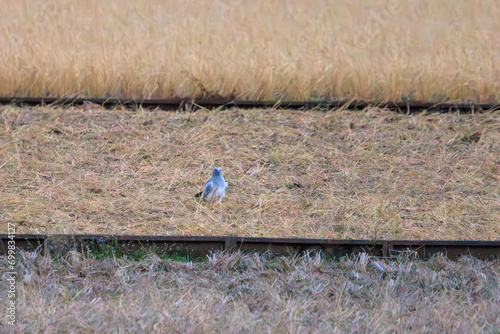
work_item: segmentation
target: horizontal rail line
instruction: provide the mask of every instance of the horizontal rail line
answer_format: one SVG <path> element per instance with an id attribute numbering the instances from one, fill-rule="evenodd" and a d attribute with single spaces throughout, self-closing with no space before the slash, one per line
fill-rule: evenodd
<path id="1" fill-rule="evenodd" d="M 241 251 L 247 253 L 255 252 L 282 255 L 302 254 L 306 252 L 321 252 L 325 258 L 337 258 L 353 254 L 366 253 L 374 256 L 389 257 L 404 253 L 412 254 L 424 259 L 440 253 L 452 259 L 456 259 L 462 256 L 471 256 L 482 259 L 500 259 L 500 241 L 447 241 L 425 240 L 351 240 L 317 239 L 270 238 L 221 236 L 141 236 L 119 235 L 72 235 L 58 234 L 52 235 L 30 234 L 14 235 L 0 234 L 1 245 L 0 254 L 7 254 L 9 243 L 19 249 L 30 251 L 40 249 L 43 253 L 58 254 L 63 254 L 70 250 L 75 250 L 104 252 L 112 247 L 113 251 L 125 254 L 140 250 L 151 250 L 158 251 L 164 254 L 175 254 L 181 256 L 186 256 L 193 259 L 203 257 L 217 251 Z"/>
<path id="2" fill-rule="evenodd" d="M 169 110 L 193 110 L 201 108 L 213 109 L 216 108 L 229 108 L 233 107 L 244 108 L 266 108 L 297 109 L 330 109 L 343 108 L 351 110 L 358 110 L 370 107 L 379 107 L 397 111 L 403 113 L 412 113 L 421 112 L 425 110 L 435 112 L 454 112 L 458 111 L 466 113 L 500 110 L 500 104 L 448 103 L 412 102 L 383 102 L 379 103 L 370 101 L 350 100 L 329 100 L 307 101 L 258 101 L 236 100 L 215 98 L 195 99 L 181 98 L 159 99 L 132 99 L 110 98 L 66 98 L 44 97 L 0 97 L 0 105 L 10 104 L 34 106 L 39 105 L 82 105 L 88 103 L 92 103 L 100 105 L 106 108 L 111 108 L 117 106 L 124 106 L 130 108 L 139 108 Z"/>

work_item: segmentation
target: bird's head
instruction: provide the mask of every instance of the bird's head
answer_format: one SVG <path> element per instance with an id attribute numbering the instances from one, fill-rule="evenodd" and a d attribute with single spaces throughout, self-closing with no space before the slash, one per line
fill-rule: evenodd
<path id="1" fill-rule="evenodd" d="M 222 171 L 221 168 L 217 167 L 213 169 L 213 174 L 211 175 L 216 176 L 222 175 Z"/>

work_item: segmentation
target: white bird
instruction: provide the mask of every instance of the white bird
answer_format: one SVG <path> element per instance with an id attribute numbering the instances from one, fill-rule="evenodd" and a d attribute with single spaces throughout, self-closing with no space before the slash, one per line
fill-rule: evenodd
<path id="1" fill-rule="evenodd" d="M 203 201 L 216 205 L 220 204 L 228 188 L 228 184 L 223 177 L 221 168 L 217 167 L 213 169 L 212 177 L 206 182 L 203 191 L 195 195 L 196 198 L 202 196 Z"/>

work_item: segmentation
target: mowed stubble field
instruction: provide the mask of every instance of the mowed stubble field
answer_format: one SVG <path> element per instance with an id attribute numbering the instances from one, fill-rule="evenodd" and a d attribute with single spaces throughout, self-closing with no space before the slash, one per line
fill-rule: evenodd
<path id="1" fill-rule="evenodd" d="M 0 140 L 1 224 L 15 223 L 17 233 L 106 233 L 184 235 L 222 235 L 367 239 L 498 239 L 500 234 L 500 199 L 499 195 L 500 155 L 500 115 L 496 113 L 466 115 L 454 114 L 432 114 L 404 115 L 375 108 L 357 112 L 343 110 L 327 111 L 241 110 L 174 112 L 117 109 L 105 110 L 93 105 L 83 107 L 57 108 L 42 107 L 36 108 L 0 107 Z M 193 196 L 200 191 L 215 165 L 221 167 L 230 189 L 222 203 L 222 213 L 198 202 Z"/>
<path id="2" fill-rule="evenodd" d="M 160 333 L 389 333 L 497 333 L 500 325 L 500 281 L 498 261 L 483 261 L 465 257 L 456 262 L 439 255 L 426 262 L 405 256 L 394 259 L 380 259 L 364 255 L 325 262 L 320 256 L 286 257 L 271 258 L 264 255 L 214 254 L 200 262 L 180 262 L 150 254 L 139 260 L 119 258 L 95 259 L 75 250 L 61 257 L 42 256 L 38 253 L 24 252 L 19 253 L 19 271 L 23 273 L 18 282 L 18 305 L 19 322 L 16 332 L 25 333 Z M 7 295 L 8 284 L 3 279 L 0 283 L 0 294 Z M 7 333 L 11 330 L 5 322 L 0 322 L 0 329 Z M 6 258 L 0 258 L 0 268 L 7 268 Z"/>

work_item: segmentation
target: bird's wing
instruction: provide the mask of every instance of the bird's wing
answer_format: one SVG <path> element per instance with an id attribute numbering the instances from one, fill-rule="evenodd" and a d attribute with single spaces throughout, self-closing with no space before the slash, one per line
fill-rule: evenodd
<path id="1" fill-rule="evenodd" d="M 213 188 L 213 184 L 211 180 L 210 180 L 205 184 L 203 192 L 203 197 L 205 198 L 209 194 L 211 193 Z"/>

